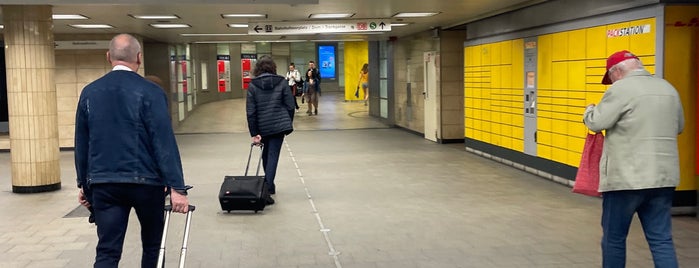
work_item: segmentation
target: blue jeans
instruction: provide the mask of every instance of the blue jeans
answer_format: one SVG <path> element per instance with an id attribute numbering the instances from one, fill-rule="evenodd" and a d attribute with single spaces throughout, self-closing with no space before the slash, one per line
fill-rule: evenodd
<path id="1" fill-rule="evenodd" d="M 284 139 L 285 134 L 276 134 L 262 137 L 261 141 L 264 145 L 262 153 L 263 167 L 265 174 L 265 179 L 267 183 L 269 190 L 269 194 L 275 194 L 276 190 L 276 187 L 274 183 L 279 158 L 281 149 Z"/>
<path id="2" fill-rule="evenodd" d="M 626 256 L 626 240 L 634 213 L 638 213 L 645 235 L 651 251 L 656 268 L 677 268 L 678 264 L 672 238 L 671 211 L 674 188 L 656 188 L 650 189 L 617 191 L 603 192 L 603 205 L 602 220 L 603 236 L 601 244 L 602 250 L 603 268 L 625 268 Z"/>
<path id="3" fill-rule="evenodd" d="M 164 207 L 165 199 L 164 186 L 157 186 L 137 184 L 122 184 L 91 184 L 93 205 L 97 227 L 98 240 L 94 268 L 117 268 L 121 257 L 130 211 L 133 206 L 141 226 L 141 238 L 143 251 L 142 256 L 142 268 L 156 267 L 164 223 Z"/>

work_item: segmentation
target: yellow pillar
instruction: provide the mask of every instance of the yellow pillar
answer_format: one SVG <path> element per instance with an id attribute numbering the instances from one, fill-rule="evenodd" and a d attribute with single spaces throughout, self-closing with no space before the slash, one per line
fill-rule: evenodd
<path id="1" fill-rule="evenodd" d="M 54 70 L 55 63 L 52 27 L 52 7 L 45 5 L 26 6 L 14 5 L 2 6 L 6 60 L 11 161 L 13 193 L 31 193 L 57 190 L 61 188 L 59 160 L 57 109 Z"/>

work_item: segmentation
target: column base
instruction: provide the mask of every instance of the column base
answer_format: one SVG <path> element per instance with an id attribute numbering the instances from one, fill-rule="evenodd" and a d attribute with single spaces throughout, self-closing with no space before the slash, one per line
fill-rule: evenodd
<path id="1" fill-rule="evenodd" d="M 59 183 L 47 185 L 35 186 L 12 186 L 12 192 L 15 193 L 36 193 L 53 191 L 60 190 L 61 188 L 61 184 L 59 181 Z"/>

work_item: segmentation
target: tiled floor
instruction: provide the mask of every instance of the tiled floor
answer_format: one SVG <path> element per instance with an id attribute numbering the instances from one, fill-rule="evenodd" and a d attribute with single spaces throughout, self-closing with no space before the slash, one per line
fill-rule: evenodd
<path id="1" fill-rule="evenodd" d="M 196 205 L 187 257 L 187 267 L 310 267 L 359 267 L 600 267 L 600 200 L 571 193 L 567 187 L 468 153 L 459 145 L 439 145 L 399 129 L 388 128 L 375 119 L 359 118 L 365 107 L 360 103 L 331 102 L 328 95 L 317 117 L 301 114 L 295 119 L 297 130 L 286 139 L 278 169 L 276 204 L 257 214 L 221 212 L 216 196 L 223 176 L 242 174 L 250 142 L 241 114 L 205 122 L 214 129 L 195 124 L 193 118 L 213 116 L 211 110 L 239 111 L 242 101 L 229 101 L 202 108 L 181 126 L 180 133 L 214 133 L 177 135 L 188 183 L 195 186 L 190 195 L 191 202 Z M 0 267 L 91 267 L 96 242 L 95 227 L 88 224 L 86 218 L 64 218 L 77 205 L 72 152 L 61 152 L 62 190 L 44 194 L 22 195 L 10 193 L 9 153 L 0 153 L 0 258 Z M 682 267 L 699 267 L 699 223 L 694 217 L 675 217 L 673 222 L 677 249 Z M 628 267 L 653 267 L 649 251 L 637 220 L 633 224 L 628 243 Z M 139 227 L 133 216 L 127 238 L 121 267 L 138 267 L 140 256 Z M 172 267 L 177 260 L 184 216 L 174 215 L 168 245 L 168 263 Z"/>

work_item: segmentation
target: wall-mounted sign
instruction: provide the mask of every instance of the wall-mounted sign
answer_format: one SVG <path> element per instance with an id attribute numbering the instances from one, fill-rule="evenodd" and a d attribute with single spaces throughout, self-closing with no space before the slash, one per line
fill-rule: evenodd
<path id="1" fill-rule="evenodd" d="M 110 48 L 109 47 L 110 40 L 83 40 L 79 41 L 55 41 L 54 46 L 56 50 L 63 49 L 102 49 L 106 50 Z"/>
<path id="2" fill-rule="evenodd" d="M 634 35 L 651 33 L 651 26 L 650 24 L 646 24 L 644 25 L 640 25 L 620 28 L 607 30 L 607 36 L 608 38 Z"/>
<path id="3" fill-rule="evenodd" d="M 390 21 L 382 19 L 364 19 L 360 20 L 335 21 L 313 22 L 308 22 L 304 21 L 298 22 L 261 22 L 249 24 L 248 34 L 253 35 L 297 35 L 306 34 L 329 33 L 340 33 L 383 32 L 391 31 Z"/>

